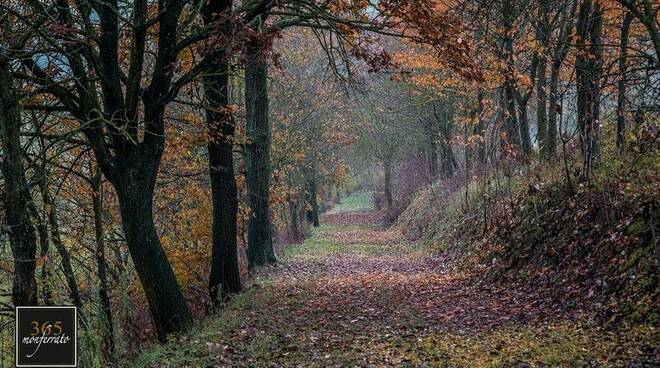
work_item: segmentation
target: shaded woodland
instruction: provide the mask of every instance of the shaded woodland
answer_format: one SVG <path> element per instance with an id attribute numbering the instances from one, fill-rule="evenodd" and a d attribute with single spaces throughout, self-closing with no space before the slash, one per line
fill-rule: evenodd
<path id="1" fill-rule="evenodd" d="M 74 304 L 78 309 L 80 367 L 131 366 L 517 366 L 652 366 L 658 363 L 658 256 L 660 48 L 659 5 L 649 0 L 389 0 L 385 1 L 143 0 L 0 0 L 0 151 L 2 155 L 0 265 L 0 366 L 13 366 L 14 306 Z"/>

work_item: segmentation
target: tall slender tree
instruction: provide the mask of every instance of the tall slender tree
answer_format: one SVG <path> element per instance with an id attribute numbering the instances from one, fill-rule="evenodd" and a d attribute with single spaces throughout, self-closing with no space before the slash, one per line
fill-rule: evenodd
<path id="1" fill-rule="evenodd" d="M 538 17 L 536 29 L 536 38 L 539 44 L 542 49 L 539 53 L 539 57 L 536 78 L 536 90 L 537 106 L 536 110 L 537 132 L 537 140 L 541 158 L 545 153 L 548 142 L 548 127 L 547 106 L 548 102 L 547 95 L 547 66 L 548 62 L 547 51 L 549 47 L 550 35 L 551 32 L 550 21 L 551 4 L 549 0 L 538 0 Z"/>
<path id="2" fill-rule="evenodd" d="M 35 278 L 36 260 L 36 239 L 35 230 L 29 214 L 28 204 L 32 201 L 30 197 L 28 184 L 25 176 L 23 152 L 20 139 L 21 129 L 21 120 L 19 110 L 19 103 L 10 65 L 10 60 L 4 47 L 0 43 L 0 100 L 0 137 L 3 153 L 2 172 L 4 179 L 4 199 L 5 224 L 1 230 L 8 235 L 12 252 L 14 269 L 14 276 L 12 292 L 12 301 L 15 306 L 37 305 L 37 286 Z"/>
<path id="3" fill-rule="evenodd" d="M 517 116 L 515 96 L 515 79 L 514 56 L 513 40 L 514 18 L 514 3 L 510 0 L 503 0 L 501 7 L 503 24 L 502 44 L 504 59 L 506 65 L 503 89 L 504 104 L 507 114 L 505 120 L 504 128 L 507 135 L 507 139 L 510 144 L 517 148 L 521 146 L 520 126 Z"/>
<path id="4" fill-rule="evenodd" d="M 254 39 L 248 44 L 245 71 L 246 134 L 249 141 L 246 146 L 245 154 L 246 166 L 246 180 L 249 203 L 252 212 L 248 222 L 247 256 L 250 268 L 276 261 L 273 249 L 270 213 L 270 144 L 271 138 L 268 99 L 268 64 L 262 31 L 262 26 L 265 20 L 265 16 L 259 16 L 253 22 L 256 33 Z"/>
<path id="5" fill-rule="evenodd" d="M 621 28 L 620 39 L 619 72 L 617 103 L 617 127 L 616 144 L 619 149 L 622 150 L 625 142 L 626 128 L 626 106 L 627 74 L 627 66 L 628 44 L 630 27 L 633 19 L 633 14 L 630 12 L 626 12 L 623 19 Z"/>
<path id="6" fill-rule="evenodd" d="M 593 163 L 598 160 L 599 151 L 600 95 L 602 68 L 602 47 L 601 43 L 602 23 L 602 9 L 600 3 L 589 0 L 583 0 L 580 7 L 577 29 L 578 41 L 577 46 L 579 51 L 576 59 L 575 66 L 577 82 L 577 101 L 580 149 L 582 154 L 582 166 L 581 179 L 585 180 L 589 179 Z"/>
<path id="7" fill-rule="evenodd" d="M 212 0 L 204 5 L 202 12 L 205 25 L 214 28 L 219 34 L 217 44 L 211 55 L 212 60 L 207 72 L 203 77 L 206 118 L 209 135 L 208 149 L 213 211 L 212 230 L 211 269 L 209 277 L 209 290 L 211 299 L 215 302 L 225 299 L 230 295 L 242 291 L 237 253 L 237 232 L 238 194 L 234 168 L 233 151 L 235 124 L 229 104 L 229 55 L 226 50 L 226 44 L 231 38 L 231 24 L 229 19 L 232 5 L 232 0 Z"/>
<path id="8" fill-rule="evenodd" d="M 547 144 L 544 145 L 545 151 L 544 155 L 548 160 L 556 154 L 558 130 L 558 117 L 562 113 L 561 108 L 559 88 L 560 74 L 563 63 L 567 56 L 571 46 L 571 40 L 574 34 L 575 17 L 579 0 L 573 0 L 570 8 L 562 7 L 559 14 L 560 22 L 560 28 L 552 54 L 548 98 L 548 114 L 547 137 Z"/>

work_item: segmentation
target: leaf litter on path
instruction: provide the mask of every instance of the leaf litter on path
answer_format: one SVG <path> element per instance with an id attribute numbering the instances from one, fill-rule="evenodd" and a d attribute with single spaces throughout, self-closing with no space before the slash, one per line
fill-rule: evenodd
<path id="1" fill-rule="evenodd" d="M 178 354 L 176 345 L 157 350 L 158 361 L 148 365 L 157 367 L 170 366 L 320 367 L 356 366 L 361 367 L 404 366 L 472 367 L 595 366 L 644 366 L 657 360 L 657 332 L 650 328 L 606 333 L 577 319 L 575 313 L 541 291 L 515 284 L 501 285 L 485 280 L 477 274 L 461 273 L 447 266 L 447 259 L 404 242 L 398 231 L 376 227 L 381 218 L 377 212 L 342 212 L 324 216 L 324 225 L 304 244 L 282 256 L 284 262 L 262 269 L 255 279 L 255 286 L 235 298 L 230 305 L 217 316 L 211 316 L 196 335 L 197 346 L 186 350 L 198 350 L 196 354 Z M 192 344 L 189 338 L 184 344 Z"/>

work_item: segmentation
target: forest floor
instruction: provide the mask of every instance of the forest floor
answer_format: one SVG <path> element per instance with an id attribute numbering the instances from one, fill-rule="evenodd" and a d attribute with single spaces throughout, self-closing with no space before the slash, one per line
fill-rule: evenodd
<path id="1" fill-rule="evenodd" d="M 135 366 L 156 367 L 184 367 L 246 366 L 250 367 L 419 366 L 447 367 L 616 366 L 652 366 L 658 357 L 653 346 L 658 344 L 658 333 L 649 327 L 639 327 L 618 331 L 604 329 L 555 303 L 541 292 L 513 285 L 500 285 L 473 274 L 465 274 L 448 267 L 449 260 L 431 250 L 404 242 L 396 229 L 382 229 L 380 215 L 371 209 L 370 196 L 365 193 L 356 193 L 323 217 L 322 224 L 302 245 L 289 245 L 280 252 L 280 263 L 260 270 L 252 286 L 218 314 L 208 318 L 193 332 L 169 344 L 156 347 L 140 356 Z"/>

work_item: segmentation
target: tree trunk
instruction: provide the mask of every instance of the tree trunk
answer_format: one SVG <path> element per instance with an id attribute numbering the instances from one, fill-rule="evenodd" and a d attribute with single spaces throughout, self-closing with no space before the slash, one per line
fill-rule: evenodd
<path id="1" fill-rule="evenodd" d="M 216 105 L 207 110 L 207 123 L 209 127 L 210 139 L 208 146 L 213 210 L 211 269 L 209 283 L 210 297 L 216 302 L 221 292 L 221 299 L 226 299 L 230 294 L 239 293 L 242 289 L 238 264 L 237 243 L 237 237 L 238 191 L 234 172 L 233 151 L 233 145 L 231 141 L 235 128 L 233 120 L 223 109 L 227 109 L 228 101 L 226 96 L 218 96 L 218 89 L 223 83 L 226 94 L 228 68 L 226 64 L 214 71 L 223 73 L 225 77 L 213 76 L 205 77 L 205 95 L 209 104 Z"/>
<path id="2" fill-rule="evenodd" d="M 476 156 L 482 169 L 486 162 L 487 157 L 486 152 L 486 131 L 484 121 L 481 116 L 484 108 L 483 103 L 483 91 L 480 89 L 477 94 L 477 112 L 475 118 L 477 119 L 474 128 L 473 133 L 479 137 L 477 140 Z"/>
<path id="3" fill-rule="evenodd" d="M 506 80 L 504 88 L 504 99 L 506 110 L 505 127 L 504 127 L 508 139 L 507 143 L 511 144 L 515 148 L 519 148 L 521 144 L 520 131 L 518 123 L 515 102 L 515 98 L 513 88 L 512 81 Z"/>
<path id="4" fill-rule="evenodd" d="M 48 306 L 54 305 L 52 289 L 53 278 L 52 271 L 52 261 L 50 258 L 50 242 L 48 233 L 47 216 L 46 214 L 40 215 L 36 205 L 30 196 L 28 203 L 28 209 L 33 220 L 37 231 L 40 251 L 40 255 L 43 259 L 43 263 L 41 267 L 41 273 L 40 277 L 41 281 L 41 293 L 44 304 Z M 43 175 L 42 171 L 36 175 Z"/>
<path id="5" fill-rule="evenodd" d="M 290 226 L 289 230 L 292 237 L 297 240 L 300 238 L 299 222 L 298 217 L 298 204 L 296 200 L 290 200 L 289 203 Z"/>
<path id="6" fill-rule="evenodd" d="M 600 38 L 602 22 L 600 5 L 590 0 L 584 0 L 580 6 L 579 19 L 577 27 L 579 52 L 575 62 L 577 85 L 578 125 L 580 129 L 579 139 L 582 156 L 582 167 L 581 180 L 589 180 L 593 162 L 598 159 L 599 147 L 598 147 L 600 96 L 600 81 L 602 57 Z"/>
<path id="7" fill-rule="evenodd" d="M 384 164 L 384 193 L 386 201 L 388 208 L 392 206 L 393 201 L 392 197 L 392 193 L 391 170 L 391 166 L 392 166 L 390 161 L 386 161 Z"/>
<path id="8" fill-rule="evenodd" d="M 2 231 L 8 234 L 14 262 L 14 276 L 12 292 L 12 301 L 15 306 L 30 305 L 37 305 L 37 286 L 35 278 L 36 260 L 36 240 L 35 231 L 29 215 L 29 210 L 27 206 L 29 202 L 29 190 L 23 166 L 23 154 L 20 139 L 20 131 L 21 123 L 16 94 L 9 64 L 2 54 L 4 50 L 0 49 L 0 104 L 0 137 L 4 154 L 3 159 L 2 171 L 4 178 L 4 194 L 5 224 Z"/>
<path id="9" fill-rule="evenodd" d="M 603 11 L 602 4 L 597 1 L 594 3 L 593 22 L 590 34 L 591 40 L 590 50 L 592 57 L 590 61 L 593 63 L 592 83 L 594 87 L 592 93 L 592 99 L 593 135 L 593 143 L 592 143 L 594 159 L 596 163 L 600 162 L 601 154 L 601 123 L 600 116 L 601 94 L 603 71 L 603 46 L 602 41 Z"/>
<path id="10" fill-rule="evenodd" d="M 558 84 L 559 84 L 561 67 L 564 60 L 567 55 L 571 45 L 569 41 L 573 32 L 574 24 L 574 17 L 580 0 L 573 0 L 571 7 L 563 22 L 556 44 L 552 54 L 551 73 L 549 91 L 547 142 L 545 156 L 549 160 L 556 154 L 558 128 L 557 127 L 557 116 L 562 113 L 561 108 Z"/>
<path id="11" fill-rule="evenodd" d="M 548 127 L 547 106 L 546 83 L 547 83 L 546 76 L 546 68 L 547 60 L 545 56 L 542 56 L 539 62 L 536 87 L 537 99 L 537 109 L 536 113 L 537 127 L 537 139 L 539 146 L 539 152 L 542 156 L 545 154 L 548 143 Z"/>
<path id="12" fill-rule="evenodd" d="M 529 129 L 528 104 L 531 95 L 533 91 L 537 74 L 539 61 L 538 53 L 535 53 L 532 59 L 529 74 L 531 85 L 528 87 L 516 88 L 513 90 L 515 95 L 519 122 L 520 135 L 522 151 L 527 157 L 532 153 L 532 147 Z M 538 35 L 539 31 L 537 31 L 537 39 Z"/>
<path id="13" fill-rule="evenodd" d="M 537 104 L 536 109 L 537 131 L 537 139 L 539 154 L 543 158 L 546 151 L 548 131 L 547 100 L 547 81 L 546 77 L 547 73 L 547 51 L 549 47 L 549 41 L 551 34 L 550 20 L 551 4 L 549 0 L 539 0 L 539 19 L 536 30 L 536 37 L 539 43 L 543 48 L 539 54 L 539 60 L 536 73 L 536 88 Z"/>
<path id="14" fill-rule="evenodd" d="M 432 119 L 420 119 L 420 123 L 421 123 L 424 129 L 425 134 L 428 140 L 428 146 L 426 149 L 426 157 L 428 162 L 429 178 L 429 183 L 431 184 L 435 182 L 438 178 L 438 153 L 437 151 L 438 147 L 437 141 L 438 135 L 433 126 Z M 434 106 L 434 116 L 438 117 Z"/>
<path id="15" fill-rule="evenodd" d="M 251 268 L 276 261 L 273 249 L 269 204 L 270 205 L 269 191 L 270 187 L 270 132 L 267 76 L 268 70 L 267 61 L 262 53 L 261 46 L 258 41 L 254 41 L 249 47 L 245 72 L 246 133 L 249 140 L 245 151 L 246 179 L 247 189 L 251 211 L 251 216 L 248 222 L 248 235 L 247 256 L 250 269 Z"/>
<path id="16" fill-rule="evenodd" d="M 110 299 L 108 291 L 107 270 L 107 264 L 105 256 L 105 244 L 103 224 L 103 205 L 102 182 L 102 174 L 98 168 L 92 180 L 92 195 L 95 231 L 96 249 L 97 274 L 99 279 L 99 295 L 104 322 L 105 331 L 103 331 L 104 335 L 104 340 L 110 356 L 108 361 L 112 361 L 114 358 L 115 349 L 113 329 L 113 320 Z"/>
<path id="17" fill-rule="evenodd" d="M 531 140 L 529 130 L 528 110 L 527 107 L 528 103 L 528 99 L 525 97 L 524 101 L 519 101 L 518 105 L 519 123 L 521 141 L 521 145 L 524 153 L 528 155 L 531 153 Z"/>
<path id="18" fill-rule="evenodd" d="M 54 305 L 53 289 L 53 263 L 50 254 L 50 240 L 48 228 L 47 206 L 42 205 L 42 214 L 28 191 L 28 210 L 37 231 L 40 252 L 40 256 L 42 260 L 40 279 L 41 279 L 41 294 L 44 305 L 49 306 Z M 35 172 L 35 177 L 40 177 L 42 181 L 47 180 L 45 170 L 46 160 Z M 44 160 L 46 156 L 45 142 L 40 137 L 40 147 L 42 152 Z M 44 194 L 43 191 L 44 185 L 40 185 L 42 199 Z M 39 129 L 38 124 L 34 124 L 34 129 Z"/>
<path id="19" fill-rule="evenodd" d="M 545 151 L 545 156 L 548 160 L 555 155 L 557 146 L 557 137 L 558 133 L 557 128 L 557 120 L 558 114 L 561 114 L 561 107 L 558 94 L 558 89 L 560 66 L 562 64 L 557 65 L 557 63 L 553 61 L 553 67 L 551 71 L 551 75 L 549 89 L 549 103 L 547 133 L 547 144 L 544 145 Z"/>
<path id="20" fill-rule="evenodd" d="M 503 40 L 503 46 L 506 66 L 504 86 L 504 96 L 506 104 L 506 108 L 508 113 L 505 123 L 505 131 L 508 135 L 507 139 L 509 144 L 516 148 L 520 148 L 521 144 L 520 128 L 516 117 L 515 96 L 514 61 L 513 41 L 511 37 L 513 26 L 512 13 L 513 5 L 511 0 L 504 0 L 502 9 L 504 33 Z"/>
<path id="21" fill-rule="evenodd" d="M 136 175 L 131 168 L 126 168 L 117 181 L 115 188 L 117 192 L 121 218 L 128 248 L 148 301 L 158 338 L 161 342 L 165 342 L 169 334 L 180 332 L 189 328 L 192 322 L 185 300 L 181 292 L 175 276 L 158 237 L 154 223 L 153 214 L 153 190 L 156 178 L 146 178 Z"/>
<path id="22" fill-rule="evenodd" d="M 618 91 L 617 102 L 617 132 L 616 145 L 620 152 L 623 148 L 625 143 L 626 127 L 626 94 L 627 72 L 627 52 L 630 26 L 633 19 L 633 14 L 628 11 L 624 17 L 621 31 L 620 42 L 619 71 Z"/>
<path id="23" fill-rule="evenodd" d="M 52 273 L 52 261 L 50 258 L 50 245 L 48 237 L 48 229 L 44 220 L 33 215 L 33 219 L 37 222 L 36 226 L 40 245 L 40 255 L 43 259 L 43 263 L 41 267 L 41 274 L 40 276 L 42 288 L 41 293 L 44 304 L 48 306 L 54 305 L 52 289 L 53 278 Z"/>
<path id="24" fill-rule="evenodd" d="M 457 167 L 457 163 L 451 145 L 443 141 L 440 144 L 442 155 L 441 161 L 442 161 L 443 174 L 445 178 L 450 178 L 454 176 Z"/>
<path id="25" fill-rule="evenodd" d="M 319 213 L 319 208 L 317 196 L 317 187 L 316 170 L 315 165 L 312 168 L 311 173 L 307 180 L 307 189 L 308 197 L 310 208 L 307 212 L 307 220 L 315 227 L 320 226 Z"/>
<path id="26" fill-rule="evenodd" d="M 69 253 L 61 239 L 59 228 L 56 205 L 49 191 L 47 181 L 44 179 L 39 182 L 41 191 L 43 204 L 46 210 L 46 214 L 50 232 L 50 238 L 62 261 L 62 269 L 66 278 L 70 296 L 73 303 L 79 309 L 78 313 L 82 316 L 82 302 L 79 289 L 78 284 L 73 267 L 71 263 L 71 258 Z"/>
<path id="27" fill-rule="evenodd" d="M 208 148 L 213 210 L 211 264 L 209 279 L 209 294 L 214 303 L 227 299 L 229 295 L 240 292 L 242 288 L 238 263 L 237 240 L 238 192 L 234 171 L 233 152 L 233 138 L 235 130 L 235 123 L 228 107 L 229 66 L 226 53 L 218 50 L 203 80 L 206 105 L 206 115 L 209 138 Z M 232 2 L 227 0 L 211 0 L 202 11 L 205 25 L 215 21 L 217 16 L 231 9 Z M 221 28 L 221 32 L 230 32 L 225 23 Z"/>

